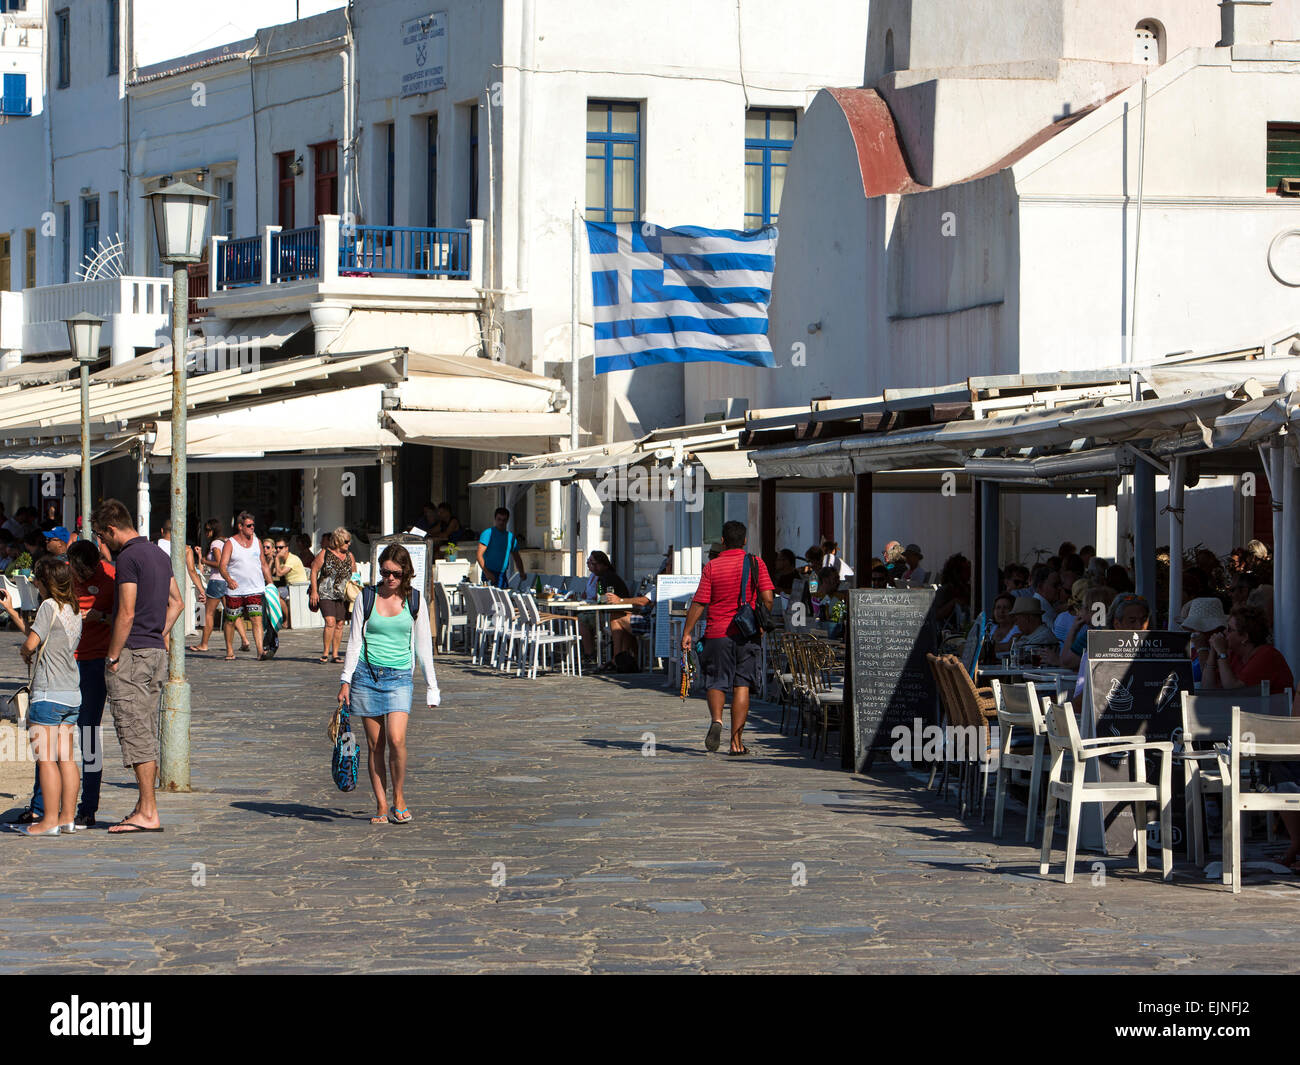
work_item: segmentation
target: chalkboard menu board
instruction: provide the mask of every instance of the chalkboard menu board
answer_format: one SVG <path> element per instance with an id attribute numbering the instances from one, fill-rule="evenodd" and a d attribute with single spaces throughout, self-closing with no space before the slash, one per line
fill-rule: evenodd
<path id="1" fill-rule="evenodd" d="M 892 744 L 890 734 L 895 725 L 913 726 L 913 719 L 920 717 L 925 724 L 936 723 L 936 688 L 925 654 L 936 652 L 937 636 L 932 614 L 936 591 L 929 589 L 855 589 L 848 592 L 848 628 L 850 685 L 852 696 L 856 765 L 861 772 L 877 752 L 888 751 Z"/>
<path id="2" fill-rule="evenodd" d="M 1087 701 L 1082 728 L 1084 736 L 1108 737 L 1141 735 L 1152 741 L 1170 741 L 1181 726 L 1181 691 L 1193 691 L 1192 665 L 1185 652 L 1188 636 L 1187 632 L 1159 631 L 1117 631 L 1091 629 L 1087 635 L 1088 670 Z M 1129 855 L 1135 848 L 1135 827 L 1131 806 L 1100 804 L 1105 830 L 1105 849 L 1108 854 Z M 1100 759 L 1096 762 L 1102 782 L 1131 780 L 1130 754 Z M 1183 837 L 1183 802 L 1174 800 L 1174 846 L 1180 845 Z M 1158 780 L 1159 754 L 1147 754 L 1148 780 Z M 1152 801 L 1147 808 L 1148 821 L 1159 822 L 1159 807 Z M 1181 772 L 1175 771 L 1174 779 L 1181 779 Z M 1157 841 L 1149 835 L 1149 845 Z"/>

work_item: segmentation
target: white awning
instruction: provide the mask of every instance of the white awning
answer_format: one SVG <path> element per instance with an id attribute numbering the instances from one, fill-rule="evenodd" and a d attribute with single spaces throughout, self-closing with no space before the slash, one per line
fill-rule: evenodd
<path id="1" fill-rule="evenodd" d="M 570 430 L 570 415 L 556 412 L 529 412 L 431 411 L 396 409 L 384 412 L 404 442 L 487 452 L 530 452 L 536 450 L 541 438 L 567 437 Z"/>
<path id="2" fill-rule="evenodd" d="M 705 470 L 710 486 L 716 486 L 727 483 L 750 485 L 757 482 L 758 472 L 750 460 L 750 451 L 726 450 L 724 451 L 701 451 L 696 453 L 695 457 Z"/>
<path id="3" fill-rule="evenodd" d="M 261 351 L 278 349 L 293 336 L 311 325 L 308 314 L 287 314 L 235 320 L 226 322 L 235 332 L 228 334 L 191 335 L 187 342 L 190 373 L 202 372 L 241 365 L 254 365 L 260 362 Z M 156 349 L 91 375 L 94 382 L 121 382 L 145 380 L 160 374 L 170 374 L 172 369 L 172 351 L 170 342 Z"/>
<path id="4" fill-rule="evenodd" d="M 17 385 L 29 386 L 64 381 L 74 375 L 78 375 L 79 363 L 73 357 L 53 360 L 24 362 L 7 370 L 0 371 L 0 388 Z"/>
<path id="5" fill-rule="evenodd" d="M 32 448 L 8 449 L 0 453 L 0 470 L 31 473 L 75 470 L 81 466 L 81 451 L 79 443 Z M 93 440 L 90 452 L 92 465 L 121 457 L 129 448 L 136 438 L 128 437 L 108 442 Z"/>

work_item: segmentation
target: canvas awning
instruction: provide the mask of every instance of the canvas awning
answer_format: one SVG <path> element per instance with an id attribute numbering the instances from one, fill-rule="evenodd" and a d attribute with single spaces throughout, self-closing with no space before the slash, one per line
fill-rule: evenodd
<path id="1" fill-rule="evenodd" d="M 0 388 L 19 385 L 30 386 L 65 381 L 71 376 L 78 375 L 79 364 L 73 357 L 53 360 L 25 362 L 0 372 Z"/>
<path id="2" fill-rule="evenodd" d="M 569 414 L 554 412 L 440 411 L 394 409 L 385 412 L 386 417 L 404 442 L 487 452 L 527 452 L 536 450 L 540 438 L 566 437 L 570 430 Z"/>
<path id="3" fill-rule="evenodd" d="M 187 342 L 190 372 L 194 374 L 241 365 L 250 366 L 261 362 L 261 351 L 278 350 L 292 337 L 311 325 L 308 314 L 287 314 L 235 320 L 226 322 L 234 332 L 227 334 L 210 331 L 207 335 L 191 335 Z M 123 382 L 145 380 L 162 373 L 170 375 L 172 368 L 172 351 L 170 342 L 156 349 L 92 374 L 92 382 Z"/>
<path id="4" fill-rule="evenodd" d="M 7 449 L 0 451 L 0 470 L 31 473 L 76 470 L 80 467 L 82 459 L 80 443 L 71 443 L 29 448 Z M 125 453 L 138 437 L 130 436 L 111 441 L 93 441 L 90 450 L 90 457 L 92 465 L 118 458 Z"/>

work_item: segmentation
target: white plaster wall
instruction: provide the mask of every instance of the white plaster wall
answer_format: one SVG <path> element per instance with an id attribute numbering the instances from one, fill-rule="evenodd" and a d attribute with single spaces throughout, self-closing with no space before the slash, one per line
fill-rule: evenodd
<path id="1" fill-rule="evenodd" d="M 45 184 L 41 179 L 39 164 L 45 153 L 45 116 L 34 117 L 0 125 L 0 231 L 9 233 L 11 240 L 11 288 L 18 291 L 26 285 L 24 229 L 37 229 L 38 278 L 42 269 L 42 248 L 47 242 L 41 238 L 41 213 L 45 208 Z M 21 345 L 21 322 L 18 331 L 18 345 L 11 345 L 12 334 L 7 335 L 0 348 L 10 348 Z"/>
<path id="2" fill-rule="evenodd" d="M 0 18 L 0 73 L 26 74 L 26 95 L 31 98 L 33 116 L 44 110 L 42 46 L 43 26 L 39 17 L 32 15 L 25 17 L 16 14 Z M 8 119 L 9 124 L 20 120 Z"/>

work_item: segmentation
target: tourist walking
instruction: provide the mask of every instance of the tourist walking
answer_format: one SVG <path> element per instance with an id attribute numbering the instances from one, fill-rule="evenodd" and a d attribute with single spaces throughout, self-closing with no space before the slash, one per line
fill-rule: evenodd
<path id="1" fill-rule="evenodd" d="M 212 518 L 205 522 L 204 533 L 206 544 L 201 553 L 203 566 L 207 575 L 203 598 L 205 609 L 202 635 L 198 644 L 188 646 L 188 650 L 194 652 L 208 652 L 211 635 L 218 624 L 223 610 L 227 584 L 218 572 L 225 541 L 222 537 L 222 526 L 219 519 Z M 249 645 L 241 619 L 237 626 L 243 649 L 247 649 Z"/>
<path id="2" fill-rule="evenodd" d="M 521 579 L 526 577 L 526 571 L 518 547 L 518 539 L 508 529 L 510 511 L 503 506 L 494 511 L 493 526 L 481 534 L 477 550 L 477 562 L 482 573 L 482 582 L 505 589 L 511 558 L 517 564 Z"/>
<path id="3" fill-rule="evenodd" d="M 172 578 L 169 558 L 135 530 L 125 505 L 114 499 L 105 499 L 92 512 L 92 529 L 116 555 L 116 610 L 105 662 L 106 687 L 124 766 L 134 771 L 140 794 L 134 810 L 108 831 L 116 833 L 162 831 L 154 793 L 159 748 L 158 739 L 159 701 L 167 670 L 164 638 L 185 606 L 177 582 Z"/>
<path id="4" fill-rule="evenodd" d="M 727 521 L 722 528 L 722 553 L 705 565 L 686 619 L 681 646 L 686 653 L 691 649 L 694 629 L 708 607 L 708 618 L 701 661 L 711 722 L 704 746 L 711 752 L 718 749 L 721 734 L 723 710 L 729 692 L 731 696 L 731 738 L 729 754 L 737 756 L 749 754 L 741 739 L 748 712 L 751 688 L 763 689 L 761 661 L 762 632 L 747 638 L 733 624 L 743 595 L 746 605 L 753 607 L 761 600 L 770 612 L 775 591 L 764 562 L 746 553 L 747 528 L 738 521 Z"/>
<path id="5" fill-rule="evenodd" d="M 344 661 L 339 653 L 344 621 L 347 615 L 347 586 L 357 568 L 356 561 L 350 550 L 351 535 L 346 528 L 340 527 L 327 537 L 311 568 L 311 587 L 309 602 L 310 607 L 318 607 L 324 621 L 322 663 Z"/>
<path id="6" fill-rule="evenodd" d="M 406 823 L 412 820 L 404 794 L 406 767 L 406 731 L 413 703 L 414 671 L 417 658 L 427 682 L 426 705 L 436 706 L 441 702 L 432 658 L 432 640 L 428 608 L 412 585 L 415 570 L 408 551 L 400 544 L 389 544 L 379 556 L 379 586 L 365 589 L 356 599 L 339 694 L 340 703 L 348 703 L 351 715 L 362 719 L 369 749 L 368 769 L 378 808 L 371 824 Z M 393 798 L 391 809 L 388 800 L 386 769 L 391 770 Z"/>
<path id="7" fill-rule="evenodd" d="M 224 544 L 219 569 L 222 578 L 226 583 L 224 636 L 226 647 L 225 661 L 234 661 L 233 638 L 237 621 L 246 617 L 252 629 L 254 647 L 259 660 L 264 660 L 262 615 L 264 606 L 263 595 L 266 587 L 271 581 L 262 546 L 255 534 L 255 520 L 249 512 L 243 511 L 237 516 L 235 534 Z"/>
<path id="8" fill-rule="evenodd" d="M 31 820 L 18 830 L 30 836 L 54 836 L 75 830 L 75 811 L 80 782 L 75 756 L 74 736 L 81 703 L 80 681 L 74 651 L 81 636 L 82 620 L 78 611 L 71 571 L 62 559 L 48 555 L 37 562 L 32 578 L 42 599 L 31 625 L 26 624 L 5 593 L 0 590 L 0 603 L 18 630 L 27 636 L 20 649 L 23 659 L 32 668 L 28 716 L 29 737 L 37 763 L 40 803 L 33 803 Z"/>
<path id="9" fill-rule="evenodd" d="M 74 823 L 79 828 L 95 827 L 101 789 L 103 754 L 101 722 L 106 698 L 104 663 L 111 635 L 115 600 L 115 567 L 102 560 L 97 546 L 93 541 L 81 540 L 70 544 L 67 554 L 81 621 L 81 636 L 75 650 L 81 700 L 76 724 L 81 737 L 81 796 Z M 20 822 L 41 820 L 45 807 L 40 787 L 38 763 L 32 804 Z"/>

